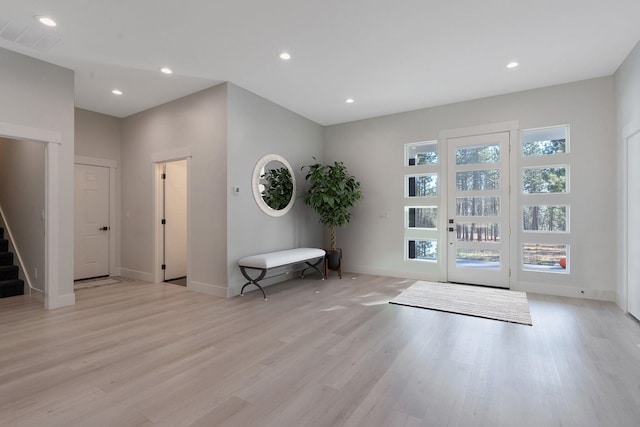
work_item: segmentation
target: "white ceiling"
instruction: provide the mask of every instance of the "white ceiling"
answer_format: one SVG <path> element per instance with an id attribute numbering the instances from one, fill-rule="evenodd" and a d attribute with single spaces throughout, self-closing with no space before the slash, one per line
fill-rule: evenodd
<path id="1" fill-rule="evenodd" d="M 68 0 L 2 0 L 0 22 L 20 23 L 58 37 L 60 41 L 44 53 L 0 37 L 1 47 L 75 70 L 76 106 L 121 118 L 225 81 L 234 83 L 314 121 L 326 125 L 613 74 L 640 38 L 640 0 L 180 0 L 110 0 L 106 1 Z M 43 29 L 33 15 L 49 15 L 59 23 L 55 29 Z M 277 57 L 282 50 L 290 51 L 292 59 L 286 63 Z M 520 61 L 520 67 L 509 71 L 504 66 L 511 60 Z M 160 74 L 159 68 L 166 65 L 175 70 L 173 75 Z M 109 92 L 117 87 L 125 93 L 118 98 Z M 350 96 L 356 100 L 352 105 L 344 102 Z"/>

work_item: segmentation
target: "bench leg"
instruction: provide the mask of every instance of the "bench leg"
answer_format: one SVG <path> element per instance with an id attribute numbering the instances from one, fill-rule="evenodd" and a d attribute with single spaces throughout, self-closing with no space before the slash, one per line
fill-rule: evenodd
<path id="1" fill-rule="evenodd" d="M 320 258 L 316 263 L 312 264 L 308 261 L 305 261 L 305 264 L 308 266 L 302 270 L 301 277 L 304 277 L 304 275 L 307 269 L 312 268 L 316 270 L 321 276 L 324 281 L 325 277 L 325 273 L 324 275 L 322 272 L 318 267 L 318 266 L 324 259 L 325 258 Z"/>
<path id="2" fill-rule="evenodd" d="M 264 300 L 267 300 L 266 294 L 262 286 L 258 282 L 264 278 L 266 274 L 267 270 L 265 269 L 260 269 L 240 266 L 241 272 L 248 282 L 243 285 L 240 295 L 244 297 L 244 290 L 246 286 L 250 285 L 254 285 L 258 287 L 261 291 L 263 295 Z M 251 278 L 247 272 L 245 268 L 249 268 L 260 271 L 259 275 L 255 278 Z"/>

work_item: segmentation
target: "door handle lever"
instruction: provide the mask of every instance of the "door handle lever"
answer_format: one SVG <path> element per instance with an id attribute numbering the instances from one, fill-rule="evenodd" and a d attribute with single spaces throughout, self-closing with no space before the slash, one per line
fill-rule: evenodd
<path id="1" fill-rule="evenodd" d="M 102 227 L 98 230 L 102 231 L 106 231 L 110 230 L 110 227 L 106 226 Z"/>

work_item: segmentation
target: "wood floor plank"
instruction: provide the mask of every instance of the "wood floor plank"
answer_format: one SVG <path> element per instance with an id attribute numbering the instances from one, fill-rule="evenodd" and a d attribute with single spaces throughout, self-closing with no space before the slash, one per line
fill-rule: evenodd
<path id="1" fill-rule="evenodd" d="M 529 294 L 533 327 L 388 304 L 389 300 L 414 283 L 410 280 L 374 276 L 345 274 L 344 279 L 296 279 L 268 288 L 269 300 L 264 302 L 260 292 L 250 292 L 243 297 L 223 299 L 195 293 L 177 285 L 127 282 L 76 291 L 76 306 L 46 312 L 40 303 L 24 295 L 0 300 L 0 408 L 0 426 L 307 426 L 593 426 L 637 426 L 640 419 L 640 324 L 611 303 Z"/>

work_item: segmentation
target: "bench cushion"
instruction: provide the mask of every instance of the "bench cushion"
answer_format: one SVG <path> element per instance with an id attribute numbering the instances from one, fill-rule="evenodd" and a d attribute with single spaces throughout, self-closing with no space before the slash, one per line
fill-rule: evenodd
<path id="1" fill-rule="evenodd" d="M 273 268 L 298 262 L 302 262 L 308 260 L 325 256 L 325 251 L 317 248 L 298 248 L 294 249 L 273 252 L 250 256 L 243 258 L 238 261 L 239 266 L 264 269 Z"/>

